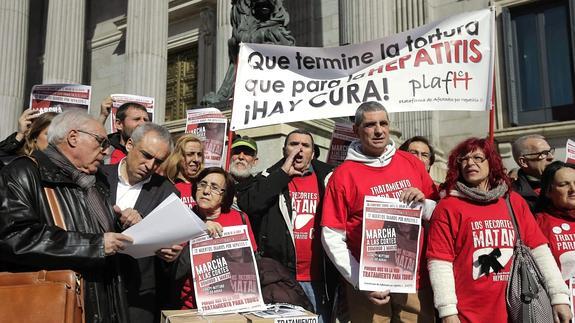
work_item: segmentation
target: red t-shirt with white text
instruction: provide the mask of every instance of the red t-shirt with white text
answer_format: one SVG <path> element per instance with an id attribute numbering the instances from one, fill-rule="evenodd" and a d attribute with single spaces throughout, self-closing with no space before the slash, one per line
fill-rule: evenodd
<path id="1" fill-rule="evenodd" d="M 543 212 L 537 214 L 536 218 L 541 230 L 548 240 L 551 251 L 565 279 L 566 278 L 575 278 L 575 218 L 565 215 L 554 216 L 548 213 Z"/>
<path id="2" fill-rule="evenodd" d="M 192 185 L 191 183 L 187 183 L 181 180 L 177 179 L 174 185 L 178 190 L 180 193 L 180 197 L 183 203 L 187 205 L 189 208 L 193 208 L 196 204 L 195 201 L 192 196 Z"/>
<path id="3" fill-rule="evenodd" d="M 312 281 L 321 279 L 320 275 L 319 256 L 320 248 L 319 239 L 314 239 L 314 233 L 319 225 L 318 217 L 316 217 L 316 211 L 320 200 L 317 179 L 314 172 L 304 176 L 297 176 L 292 178 L 288 185 L 292 206 L 293 232 L 295 241 L 296 261 L 296 279 L 299 281 Z"/>
<path id="4" fill-rule="evenodd" d="M 430 260 L 434 259 L 452 262 L 456 288 L 458 316 L 461 322 L 496 322 L 507 323 L 507 314 L 505 293 L 509 277 L 516 235 L 505 200 L 501 198 L 491 204 L 482 204 L 458 197 L 449 196 L 441 200 L 436 207 L 431 220 L 427 249 L 427 256 Z M 523 198 L 513 191 L 511 195 L 511 202 L 520 230 L 522 239 L 527 247 L 534 248 L 547 243 L 547 238 L 543 235 Z M 482 255 L 489 254 L 498 247 L 502 255 L 497 259 L 504 268 L 495 274 L 491 268 L 489 276 L 481 272 L 478 259 Z"/>
<path id="5" fill-rule="evenodd" d="M 383 167 L 374 167 L 358 162 L 346 160 L 335 170 L 329 181 L 324 198 L 321 225 L 346 232 L 346 242 L 349 250 L 356 260 L 360 259 L 362 236 L 364 196 L 378 196 L 392 198 L 398 198 L 404 189 L 414 187 L 420 189 L 426 198 L 437 199 L 437 193 L 436 188 L 423 163 L 411 154 L 397 150 L 390 163 Z M 424 233 L 420 234 L 418 275 L 417 280 L 419 286 L 423 287 L 428 284 L 426 267 L 423 247 Z"/>

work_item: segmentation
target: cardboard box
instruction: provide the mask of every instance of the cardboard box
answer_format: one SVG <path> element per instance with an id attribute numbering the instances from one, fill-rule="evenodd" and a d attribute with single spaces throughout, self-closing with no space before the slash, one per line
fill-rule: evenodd
<path id="1" fill-rule="evenodd" d="M 303 315 L 286 317 L 263 318 L 252 314 L 243 314 L 247 319 L 248 323 L 318 323 L 318 315 L 308 311 L 303 310 L 304 314 Z"/>
<path id="2" fill-rule="evenodd" d="M 162 313 L 161 323 L 248 323 L 247 319 L 242 315 L 233 313 L 231 314 L 207 315 L 199 315 L 196 310 L 163 310 Z"/>

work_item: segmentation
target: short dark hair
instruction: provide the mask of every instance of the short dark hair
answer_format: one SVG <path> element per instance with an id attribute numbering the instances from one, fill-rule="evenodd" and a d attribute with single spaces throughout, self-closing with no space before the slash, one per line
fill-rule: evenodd
<path id="1" fill-rule="evenodd" d="M 206 177 L 211 174 L 219 174 L 223 176 L 225 180 L 224 194 L 223 194 L 221 206 L 221 213 L 229 213 L 233 202 L 236 191 L 235 186 L 235 182 L 233 178 L 230 174 L 220 167 L 210 167 L 202 170 L 198 175 L 194 181 L 192 185 L 192 196 L 195 201 L 197 190 L 197 184 L 201 181 Z"/>
<path id="2" fill-rule="evenodd" d="M 381 111 L 385 112 L 387 117 L 388 121 L 390 121 L 390 117 L 388 112 L 386 108 L 381 104 L 379 102 L 373 101 L 366 101 L 368 102 L 363 102 L 357 109 L 355 113 L 355 115 L 352 119 L 352 121 L 356 127 L 359 127 L 363 121 L 364 117 L 364 113 L 368 112 L 372 112 Z"/>
<path id="3" fill-rule="evenodd" d="M 147 109 L 142 105 L 138 103 L 134 102 L 126 102 L 119 107 L 116 113 L 116 119 L 122 122 L 124 121 L 127 115 L 127 111 L 131 108 L 140 110 L 146 113 L 147 113 Z"/>
<path id="4" fill-rule="evenodd" d="M 535 205 L 535 211 L 538 212 L 543 211 L 552 207 L 553 207 L 553 203 L 546 195 L 551 191 L 551 187 L 553 183 L 556 172 L 563 168 L 570 168 L 575 169 L 575 164 L 566 163 L 561 161 L 555 161 L 547 165 L 541 177 L 541 190 L 538 198 Z"/>
<path id="5" fill-rule="evenodd" d="M 315 145 L 313 136 L 312 135 L 309 131 L 303 129 L 299 129 L 299 128 L 294 130 L 289 133 L 288 134 L 285 139 L 284 142 L 283 148 L 285 148 L 287 146 L 288 142 L 288 138 L 293 134 L 301 134 L 306 135 L 310 137 L 312 142 L 312 148 L 314 144 Z"/>
<path id="6" fill-rule="evenodd" d="M 413 137 L 408 139 L 399 147 L 399 151 L 400 150 L 408 152 L 410 144 L 414 142 L 421 142 L 427 145 L 430 151 L 429 166 L 433 165 L 435 161 L 435 152 L 433 146 L 429 143 L 428 139 L 422 136 L 415 136 Z"/>

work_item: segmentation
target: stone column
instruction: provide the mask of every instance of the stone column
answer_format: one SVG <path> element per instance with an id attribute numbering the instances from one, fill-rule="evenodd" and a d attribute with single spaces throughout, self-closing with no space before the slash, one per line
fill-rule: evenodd
<path id="1" fill-rule="evenodd" d="M 228 44 L 228 40 L 231 36 L 232 32 L 232 28 L 230 20 L 231 8 L 232 8 L 231 1 L 233 0 L 217 0 L 216 34 L 216 84 L 215 88 L 218 89 L 223 81 L 229 65 Z"/>
<path id="2" fill-rule="evenodd" d="M 84 46 L 85 26 L 85 13 L 86 9 L 84 0 L 73 1 L 63 0 L 50 0 L 48 7 L 45 46 L 43 74 L 43 83 L 82 83 Z"/>
<path id="3" fill-rule="evenodd" d="M 146 0 L 130 0 L 128 4 L 126 46 L 125 93 L 155 97 L 155 121 L 160 124 L 164 122 L 165 118 L 166 85 L 167 79 L 167 57 L 168 19 L 168 1 Z"/>
<path id="4" fill-rule="evenodd" d="M 367 0 L 339 0 L 340 20 L 340 44 L 356 44 L 384 37 L 395 33 L 393 10 L 393 1 Z M 398 129 L 398 125 L 390 115 L 392 128 L 391 133 L 396 144 L 401 136 L 401 128 Z"/>
<path id="5" fill-rule="evenodd" d="M 2 118 L 0 118 L 0 140 L 2 140 L 16 129 L 18 117 L 22 113 L 24 104 L 28 101 L 24 99 L 24 91 L 26 75 L 26 58 L 29 14 L 29 2 L 18 0 L 6 0 L 0 2 L 0 44 L 2 44 L 0 51 L 0 108 L 2 112 Z"/>
<path id="6" fill-rule="evenodd" d="M 392 1 L 370 0 L 339 0 L 340 20 L 340 44 L 354 44 L 380 38 L 395 33 L 393 11 L 394 7 Z"/>
<path id="7" fill-rule="evenodd" d="M 215 14 L 213 8 L 205 8 L 200 14 L 202 22 L 200 28 L 198 44 L 198 65 L 197 100 L 196 104 L 199 104 L 204 95 L 211 91 L 216 91 L 214 76 L 214 51 L 216 27 L 215 22 Z"/>

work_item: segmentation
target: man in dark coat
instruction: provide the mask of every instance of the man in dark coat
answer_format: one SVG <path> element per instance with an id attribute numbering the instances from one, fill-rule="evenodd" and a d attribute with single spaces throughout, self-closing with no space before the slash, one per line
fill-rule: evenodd
<path id="1" fill-rule="evenodd" d="M 257 175 L 249 188 L 242 192 L 238 192 L 238 205 L 249 217 L 255 232 L 259 252 L 262 256 L 272 258 L 284 265 L 301 285 L 323 321 L 329 322 L 329 315 L 331 311 L 329 299 L 331 288 L 326 288 L 326 283 L 337 282 L 335 278 L 330 279 L 329 274 L 337 271 L 326 269 L 328 264 L 321 245 L 319 225 L 321 221 L 321 211 L 326 179 L 332 170 L 331 166 L 313 158 L 314 143 L 312 135 L 305 130 L 297 129 L 287 135 L 283 149 L 284 158 L 268 169 Z"/>
<path id="2" fill-rule="evenodd" d="M 112 208 L 105 198 L 109 193 L 102 174 L 97 169 L 106 154 L 109 146 L 105 131 L 101 124 L 87 113 L 80 110 L 70 110 L 54 118 L 48 130 L 49 147 L 42 152 L 36 151 L 31 158 L 20 157 L 5 167 L 0 174 L 0 271 L 16 272 L 45 270 L 70 269 L 81 273 L 85 282 L 85 317 L 87 322 L 127 322 L 124 291 L 118 272 L 116 253 L 132 241 L 128 236 L 113 232 L 117 229 Z M 67 231 L 55 226 L 45 192 L 46 188 L 53 189 L 63 217 Z"/>
<path id="3" fill-rule="evenodd" d="M 554 150 L 543 136 L 536 134 L 522 136 L 516 139 L 512 145 L 512 151 L 514 159 L 519 166 L 519 170 L 517 174 L 517 179 L 513 183 L 513 189 L 521 195 L 527 202 L 532 212 L 535 213 L 535 205 L 541 190 L 541 177 L 545 168 L 554 160 Z"/>
<path id="4" fill-rule="evenodd" d="M 115 165 L 105 165 L 103 169 L 111 190 L 110 201 L 117 213 L 121 214 L 120 221 L 124 228 L 134 225 L 147 215 L 172 193 L 179 195 L 178 191 L 168 179 L 154 173 L 157 169 L 169 155 L 171 148 L 171 135 L 164 127 L 151 123 L 146 123 L 136 128 L 126 143 L 127 156 Z M 157 257 L 146 257 L 137 260 L 127 256 L 121 258 L 122 270 L 127 288 L 130 320 L 135 323 L 158 322 L 162 303 L 167 296 L 161 294 L 160 287 L 166 287 L 166 278 L 169 268 L 168 263 L 176 259 L 182 249 L 178 244 L 170 248 L 162 249 Z"/>

